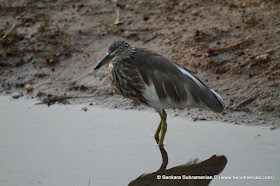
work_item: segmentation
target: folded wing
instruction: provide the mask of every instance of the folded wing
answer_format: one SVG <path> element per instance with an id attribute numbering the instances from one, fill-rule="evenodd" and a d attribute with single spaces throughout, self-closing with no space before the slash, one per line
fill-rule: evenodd
<path id="1" fill-rule="evenodd" d="M 148 101 L 153 102 L 164 109 L 165 108 L 174 108 L 197 107 L 206 109 L 210 109 L 216 112 L 222 112 L 224 108 L 224 103 L 220 95 L 211 89 L 184 67 L 178 64 L 172 62 L 160 55 L 156 53 L 143 49 L 137 49 L 136 53 L 140 56 L 135 55 L 135 63 L 143 79 L 146 84 L 146 90 L 144 90 L 145 97 Z M 144 55 L 147 57 L 144 59 L 140 57 L 148 52 L 152 53 L 149 55 Z"/>

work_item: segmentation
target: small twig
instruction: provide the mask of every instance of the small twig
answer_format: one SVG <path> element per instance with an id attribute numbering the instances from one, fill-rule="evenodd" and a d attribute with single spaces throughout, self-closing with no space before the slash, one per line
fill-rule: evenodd
<path id="1" fill-rule="evenodd" d="M 66 49 L 63 45 L 62 48 L 61 46 L 55 54 L 55 56 L 58 56 Z"/>
<path id="2" fill-rule="evenodd" d="M 10 32 L 14 30 L 16 28 L 17 24 L 14 24 L 11 28 L 11 29 L 6 32 L 2 38 L 0 38 L 0 41 L 6 38 Z"/>
<path id="3" fill-rule="evenodd" d="M 233 44 L 226 47 L 220 48 L 222 49 L 217 49 L 216 51 L 220 52 L 224 52 L 225 51 L 236 47 L 241 45 L 254 42 L 253 38 L 252 40 L 248 40 L 238 43 Z"/>
<path id="4" fill-rule="evenodd" d="M 117 8 L 116 12 L 117 14 L 116 21 L 115 19 L 114 24 L 118 25 L 123 23 L 123 21 L 120 21 L 119 18 L 119 10 Z"/>

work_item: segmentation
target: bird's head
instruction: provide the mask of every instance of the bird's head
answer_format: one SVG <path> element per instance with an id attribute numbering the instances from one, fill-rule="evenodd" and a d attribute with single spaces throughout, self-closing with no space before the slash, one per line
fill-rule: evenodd
<path id="1" fill-rule="evenodd" d="M 94 70 L 95 70 L 107 64 L 108 63 L 119 62 L 126 58 L 129 58 L 131 54 L 133 49 L 126 41 L 120 40 L 115 40 L 110 44 L 108 48 L 108 52 L 107 54 L 102 60 L 96 67 Z"/>

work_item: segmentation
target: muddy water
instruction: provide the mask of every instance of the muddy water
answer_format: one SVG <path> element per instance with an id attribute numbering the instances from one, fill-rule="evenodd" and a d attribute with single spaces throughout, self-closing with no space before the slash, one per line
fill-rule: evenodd
<path id="1" fill-rule="evenodd" d="M 279 185 L 280 179 L 280 130 L 271 131 L 267 128 L 242 126 L 216 122 L 193 122 L 189 120 L 168 117 L 168 130 L 165 141 L 165 148 L 159 149 L 152 137 L 160 118 L 156 113 L 135 111 L 125 111 L 101 109 L 89 106 L 87 113 L 81 110 L 82 105 L 56 105 L 49 107 L 42 105 L 34 105 L 35 100 L 12 100 L 8 97 L 0 97 L 0 185 L 11 186 L 17 185 L 24 186 L 40 185 L 53 186 L 81 186 L 91 185 L 96 186 L 117 185 L 142 185 L 146 184 L 155 185 L 161 184 L 170 185 L 185 185 L 196 180 L 187 180 L 187 174 L 200 175 L 219 175 L 212 180 L 197 180 L 202 185 L 206 185 L 211 181 L 210 185 Z M 260 179 L 247 179 L 236 176 L 253 176 Z M 274 179 L 264 179 L 264 176 L 272 176 Z M 171 176 L 177 176 L 167 180 Z M 198 158 L 199 162 L 193 161 Z"/>

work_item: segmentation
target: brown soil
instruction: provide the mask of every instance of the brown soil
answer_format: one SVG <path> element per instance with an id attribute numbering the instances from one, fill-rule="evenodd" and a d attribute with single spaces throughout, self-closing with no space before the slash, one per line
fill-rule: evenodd
<path id="1" fill-rule="evenodd" d="M 223 97 L 226 104 L 225 112 L 221 115 L 196 109 L 169 110 L 173 115 L 183 117 L 191 117 L 195 119 L 217 120 L 255 125 L 279 126 L 280 108 L 280 7 L 280 0 L 268 1 L 254 0 L 240 1 L 236 0 L 232 1 L 175 1 L 140 1 L 106 0 L 102 1 L 54 0 L 34 1 L 30 0 L 12 1 L 0 0 L 0 94 L 10 94 L 16 92 L 22 93 L 26 97 L 40 97 L 43 102 L 52 104 L 58 101 L 64 103 L 83 103 L 105 107 L 127 109 L 147 109 L 146 107 L 112 93 L 105 67 L 95 72 L 93 70 L 99 60 L 103 58 L 107 51 L 107 46 L 115 39 L 126 39 L 132 46 L 149 48 L 190 69 L 198 77 Z M 34 91 L 27 94 L 24 87 L 27 83 L 33 85 Z"/>

